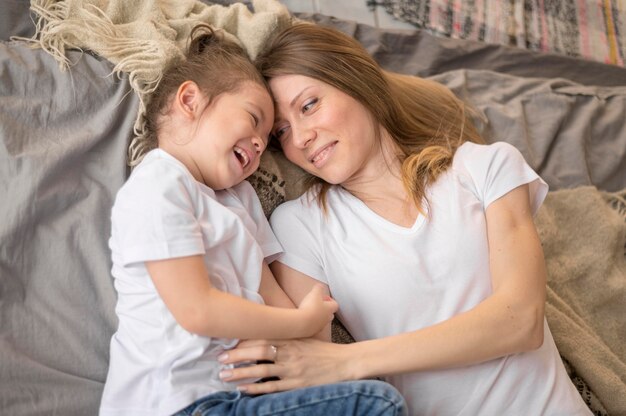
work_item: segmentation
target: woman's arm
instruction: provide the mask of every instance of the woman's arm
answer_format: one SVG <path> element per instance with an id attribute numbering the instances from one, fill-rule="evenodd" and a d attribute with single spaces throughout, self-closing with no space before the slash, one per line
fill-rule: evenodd
<path id="1" fill-rule="evenodd" d="M 169 310 L 180 325 L 190 332 L 205 336 L 243 339 L 256 338 L 274 338 L 279 339 L 311 336 L 318 332 L 330 322 L 338 305 L 332 300 L 327 300 L 323 288 L 315 286 L 296 310 L 258 304 L 237 296 L 218 290 L 211 285 L 202 255 L 157 261 L 146 262 L 146 266 L 158 292 Z"/>
<path id="2" fill-rule="evenodd" d="M 254 376 L 279 376 L 281 380 L 245 387 L 251 393 L 267 392 L 305 385 L 316 384 L 316 380 L 333 381 L 366 378 L 374 376 L 454 367 L 473 364 L 510 354 L 536 349 L 542 345 L 545 297 L 546 271 L 540 242 L 532 218 L 527 184 L 510 192 L 490 205 L 486 212 L 493 294 L 474 308 L 438 324 L 412 332 L 379 339 L 342 345 L 294 341 L 277 343 L 279 350 L 276 365 L 235 369 L 228 380 Z M 226 363 L 253 358 L 246 355 L 263 352 L 267 349 L 247 348 L 245 343 L 241 349 L 230 351 Z M 279 282 L 289 278 L 277 273 Z"/>

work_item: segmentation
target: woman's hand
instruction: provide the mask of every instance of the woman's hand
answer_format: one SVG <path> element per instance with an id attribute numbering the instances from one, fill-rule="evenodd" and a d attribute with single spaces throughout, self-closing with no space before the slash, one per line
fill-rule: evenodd
<path id="1" fill-rule="evenodd" d="M 222 364 L 232 364 L 241 362 L 260 361 L 270 362 L 250 366 L 224 370 L 219 374 L 223 381 L 235 381 L 250 378 L 258 379 L 272 377 L 278 377 L 279 379 L 261 383 L 243 384 L 237 388 L 251 394 L 262 394 L 354 379 L 351 374 L 350 365 L 351 361 L 350 344 L 337 344 L 311 339 L 277 341 L 251 340 L 240 342 L 236 348 L 228 351 L 219 357 Z"/>

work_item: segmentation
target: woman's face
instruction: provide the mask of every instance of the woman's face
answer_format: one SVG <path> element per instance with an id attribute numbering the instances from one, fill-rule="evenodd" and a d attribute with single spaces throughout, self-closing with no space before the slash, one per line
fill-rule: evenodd
<path id="1" fill-rule="evenodd" d="M 363 176 L 380 174 L 375 171 L 379 166 L 371 162 L 381 154 L 376 134 L 377 124 L 369 111 L 355 99 L 336 88 L 318 80 L 300 75 L 284 75 L 271 79 L 269 83 L 275 99 L 275 121 L 272 133 L 279 140 L 284 153 L 288 159 L 308 172 L 323 179 L 328 183 L 345 185 Z"/>

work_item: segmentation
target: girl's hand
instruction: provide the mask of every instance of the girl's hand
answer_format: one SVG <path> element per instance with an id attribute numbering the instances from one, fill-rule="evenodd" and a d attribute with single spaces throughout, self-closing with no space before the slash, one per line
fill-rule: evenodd
<path id="1" fill-rule="evenodd" d="M 303 318 L 302 333 L 294 334 L 295 337 L 307 337 L 312 336 L 318 333 L 328 325 L 332 321 L 334 314 L 338 309 L 338 304 L 324 292 L 324 286 L 316 284 L 302 300 L 299 305 L 298 311 L 302 313 Z"/>
<path id="2" fill-rule="evenodd" d="M 235 349 L 228 351 L 218 358 L 222 364 L 232 364 L 241 362 L 262 361 L 266 363 L 225 370 L 220 373 L 221 380 L 232 382 L 249 378 L 256 379 L 272 377 L 278 377 L 279 379 L 261 383 L 247 384 L 241 385 L 237 388 L 251 394 L 262 394 L 354 379 L 351 369 L 353 355 L 351 349 L 354 344 L 337 344 L 311 339 L 277 341 L 255 340 L 242 341 Z"/>

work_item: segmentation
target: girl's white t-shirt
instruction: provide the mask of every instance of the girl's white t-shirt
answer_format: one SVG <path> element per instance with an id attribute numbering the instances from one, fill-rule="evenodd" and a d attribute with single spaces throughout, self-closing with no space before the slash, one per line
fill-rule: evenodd
<path id="1" fill-rule="evenodd" d="M 428 190 L 429 218 L 419 217 L 412 227 L 406 228 L 390 222 L 373 212 L 361 201 L 339 186 L 332 187 L 327 193 L 327 214 L 322 211 L 312 193 L 279 206 L 271 217 L 271 225 L 284 250 L 278 261 L 329 285 L 331 294 L 340 304 L 339 317 L 357 341 L 385 337 L 430 326 L 473 308 L 492 293 L 485 211 L 490 204 L 518 186 L 528 183 L 533 215 L 547 195 L 548 186 L 526 163 L 518 150 L 506 143 L 480 145 L 467 142 L 456 151 L 451 168 Z M 479 364 L 445 370 L 418 372 L 386 377 L 406 398 L 412 415 L 482 415 L 589 415 L 589 411 L 567 375 L 546 322 L 543 346 L 534 351 L 511 355 Z"/>
<path id="2" fill-rule="evenodd" d="M 109 244 L 112 253 L 114 285 L 118 295 L 116 310 L 120 323 L 110 343 L 110 365 L 100 408 L 100 415 L 170 415 L 202 397 L 217 391 L 235 390 L 236 384 L 222 382 L 218 376 L 221 367 L 216 358 L 224 351 L 235 346 L 238 340 L 205 337 L 189 333 L 178 324 L 158 294 L 145 266 L 145 262 L 195 255 L 203 255 L 212 286 L 258 303 L 264 303 L 258 292 L 264 259 L 270 261 L 282 250 L 270 228 L 254 189 L 246 180 L 233 188 L 217 192 L 195 180 L 183 164 L 164 151 L 157 149 L 147 154 L 118 193 L 112 211 L 112 229 Z"/>

